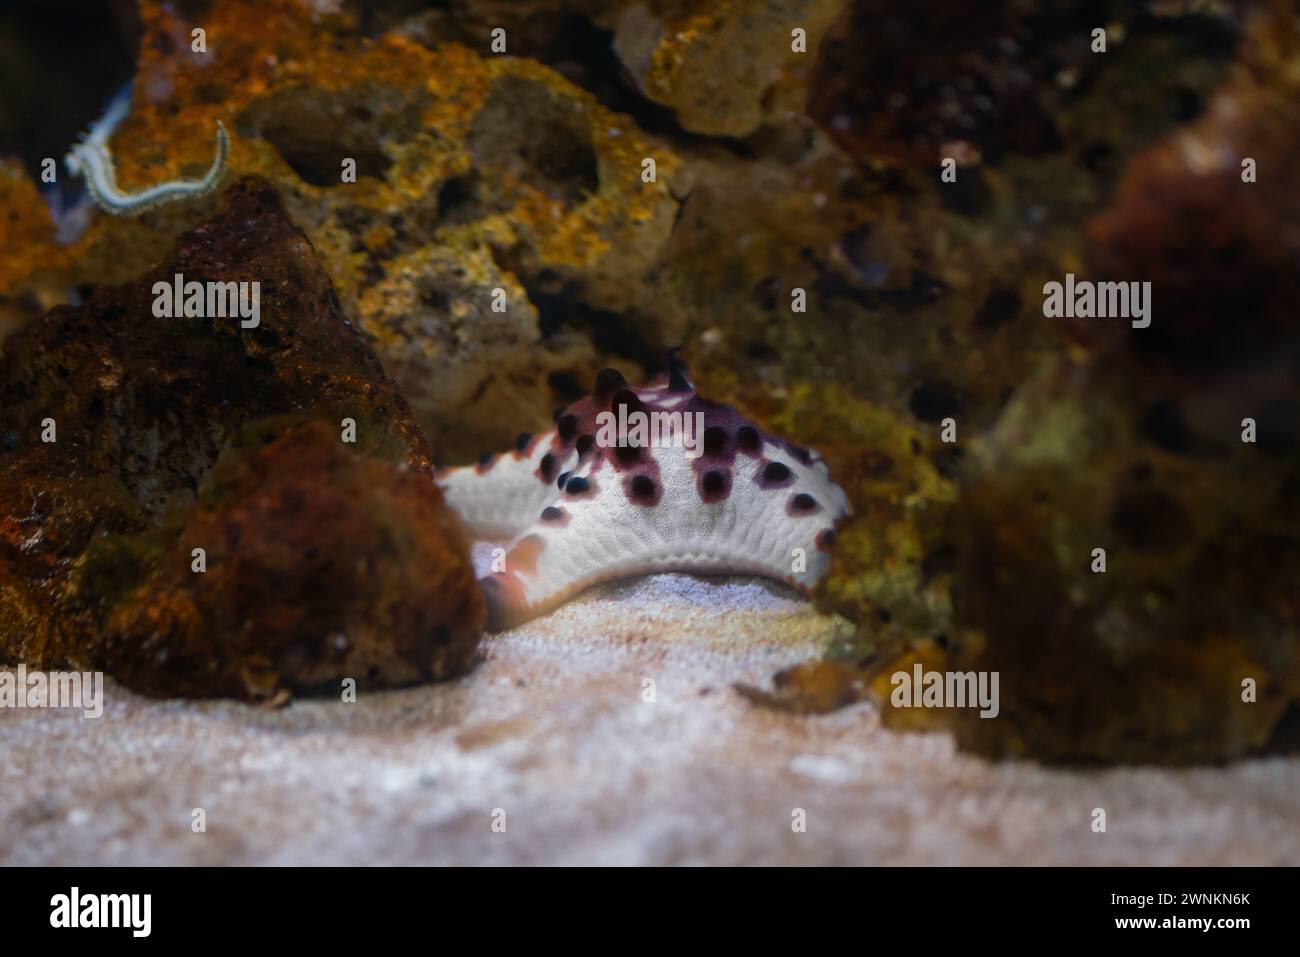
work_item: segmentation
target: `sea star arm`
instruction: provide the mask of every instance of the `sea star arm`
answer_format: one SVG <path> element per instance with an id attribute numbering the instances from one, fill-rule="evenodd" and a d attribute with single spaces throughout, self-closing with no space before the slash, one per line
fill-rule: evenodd
<path id="1" fill-rule="evenodd" d="M 557 494 L 556 481 L 577 463 L 578 457 L 571 441 L 567 444 L 558 438 L 556 429 L 536 435 L 520 434 L 513 451 L 496 455 L 484 455 L 477 465 L 443 469 L 437 473 L 436 480 L 446 499 L 473 537 L 480 539 L 503 540 L 514 539 L 536 521 L 538 514 Z"/>

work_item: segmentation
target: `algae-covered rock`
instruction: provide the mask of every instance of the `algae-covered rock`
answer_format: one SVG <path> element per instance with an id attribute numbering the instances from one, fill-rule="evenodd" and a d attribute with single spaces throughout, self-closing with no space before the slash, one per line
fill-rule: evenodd
<path id="1" fill-rule="evenodd" d="M 431 484 L 429 449 L 404 400 L 343 314 L 336 294 L 306 237 L 288 219 L 273 187 L 252 178 L 233 185 L 222 198 L 220 213 L 181 238 L 165 264 L 126 286 L 94 289 L 84 306 L 57 308 L 9 338 L 0 362 L 0 587 L 8 598 L 0 624 L 0 657 L 36 668 L 74 664 L 105 669 L 135 687 L 158 694 L 224 694 L 259 698 L 283 688 L 314 688 L 345 675 L 380 686 L 448 675 L 464 664 L 481 630 L 483 609 L 460 528 Z M 257 283 L 258 316 L 172 316 L 155 306 L 179 274 L 185 283 Z"/>
<path id="2" fill-rule="evenodd" d="M 626 3 L 616 14 L 606 16 L 615 26 L 615 49 L 646 97 L 672 108 L 682 126 L 694 132 L 718 135 L 741 136 L 754 132 L 764 120 L 765 101 L 785 70 L 794 70 L 816 53 L 824 32 L 844 6 L 843 0 L 729 0 L 702 4 L 688 0 Z"/>

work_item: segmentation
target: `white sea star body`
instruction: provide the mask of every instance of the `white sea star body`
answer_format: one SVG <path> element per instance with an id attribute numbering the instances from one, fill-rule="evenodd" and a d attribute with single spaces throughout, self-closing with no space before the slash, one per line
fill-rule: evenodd
<path id="1" fill-rule="evenodd" d="M 763 432 L 732 408 L 700 398 L 679 371 L 641 388 L 631 388 L 614 369 L 598 376 L 595 394 L 565 410 L 550 433 L 520 436 L 513 452 L 487 457 L 477 465 L 440 470 L 436 479 L 453 508 L 474 536 L 511 539 L 504 557 L 481 582 L 489 601 L 491 629 L 501 630 L 543 613 L 583 589 L 603 580 L 661 571 L 724 574 L 755 574 L 781 580 L 806 593 L 828 570 L 835 523 L 849 512 L 846 498 L 818 454 Z M 617 443 L 604 442 L 601 422 L 638 412 L 682 415 L 682 423 L 699 422 L 694 440 L 652 445 L 621 437 Z"/>

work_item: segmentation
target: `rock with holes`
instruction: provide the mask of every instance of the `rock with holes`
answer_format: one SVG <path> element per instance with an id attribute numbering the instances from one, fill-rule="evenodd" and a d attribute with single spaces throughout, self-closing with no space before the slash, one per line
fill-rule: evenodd
<path id="1" fill-rule="evenodd" d="M 602 580 L 657 571 L 758 574 L 778 579 L 806 592 L 827 570 L 836 522 L 848 513 L 847 500 L 816 453 L 763 432 L 731 408 L 699 397 L 679 367 L 668 375 L 637 389 L 615 370 L 606 369 L 597 377 L 594 394 L 563 411 L 550 432 L 520 436 L 513 451 L 484 458 L 478 465 L 444 470 L 437 475 L 450 503 L 474 534 L 514 539 L 500 566 L 482 580 L 491 612 L 490 627 L 505 629 L 546 611 L 583 588 Z"/>
<path id="2" fill-rule="evenodd" d="M 484 447 L 507 445 L 520 428 L 542 429 L 547 425 L 552 396 L 547 377 L 538 373 L 549 368 L 583 367 L 594 361 L 590 343 L 578 335 L 552 335 L 543 342 L 537 310 L 514 275 L 497 264 L 486 246 L 456 250 L 431 244 L 398 257 L 388 264 L 384 277 L 363 292 L 358 305 L 388 374 L 403 384 L 403 394 L 431 433 L 441 436 L 440 452 L 452 459 L 469 459 Z"/>
<path id="3" fill-rule="evenodd" d="M 787 123 L 800 108 L 806 80 L 826 28 L 844 7 L 847 0 L 476 0 L 472 3 L 438 5 L 412 12 L 408 3 L 376 4 L 372 22 L 436 43 L 451 40 L 473 47 L 498 28 L 506 31 L 509 55 L 539 59 L 601 96 L 603 101 L 638 107 L 653 121 L 670 122 L 691 133 L 720 137 L 746 137 L 768 123 Z"/>

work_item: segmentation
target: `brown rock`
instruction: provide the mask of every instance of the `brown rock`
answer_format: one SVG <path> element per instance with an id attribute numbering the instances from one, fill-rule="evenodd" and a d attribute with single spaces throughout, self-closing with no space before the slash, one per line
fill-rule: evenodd
<path id="1" fill-rule="evenodd" d="M 1097 279 L 1151 281 L 1156 319 L 1149 328 L 1082 326 L 1080 335 L 1119 335 L 1149 368 L 1195 375 L 1232 373 L 1279 354 L 1294 354 L 1296 315 L 1300 307 L 1300 231 L 1300 170 L 1294 160 L 1300 141 L 1294 117 L 1300 98 L 1250 84 L 1236 84 L 1221 91 L 1211 102 L 1203 119 L 1136 156 L 1127 168 L 1109 205 L 1087 223 L 1089 269 Z M 1246 180 L 1245 162 L 1253 163 L 1252 179 Z"/>
<path id="2" fill-rule="evenodd" d="M 181 238 L 167 264 L 131 284 L 94 290 L 83 307 L 59 307 L 8 340 L 0 366 L 0 586 L 7 599 L 0 621 L 0 658 L 46 669 L 69 663 L 102 668 L 153 694 L 267 696 L 279 689 L 311 689 L 349 675 L 374 686 L 446 676 L 465 664 L 481 628 L 483 611 L 462 534 L 431 482 L 429 450 L 402 397 L 343 314 L 337 295 L 304 234 L 289 222 L 275 190 L 263 180 L 246 179 L 224 193 L 219 214 Z M 154 286 L 178 274 L 187 282 L 260 283 L 260 322 L 244 329 L 239 318 L 156 316 Z M 191 572 L 191 550 L 208 550 L 208 572 Z M 355 423 L 356 444 L 341 441 L 344 420 Z M 52 419 L 55 442 L 43 441 Z"/>
<path id="3" fill-rule="evenodd" d="M 352 677 L 361 690 L 445 678 L 460 672 L 471 658 L 483 628 L 485 609 L 469 560 L 465 535 L 426 473 L 350 452 L 332 426 L 319 420 L 293 429 L 251 454 L 230 454 L 213 470 L 174 545 L 153 562 L 151 576 L 111 609 L 94 655 L 121 681 L 146 693 L 270 698 L 279 689 L 338 691 L 341 679 Z M 90 550 L 87 573 L 93 576 L 101 559 L 111 560 L 116 543 L 109 541 Z M 206 571 L 198 575 L 191 568 L 195 548 L 205 549 Z"/>
<path id="4" fill-rule="evenodd" d="M 50 453 L 52 466 L 75 461 L 81 468 L 113 475 L 129 489 L 145 513 L 159 517 L 168 494 L 179 488 L 193 489 L 223 447 L 234 442 L 247 421 L 309 407 L 334 421 L 355 417 L 362 442 L 380 447 L 420 469 L 429 466 L 428 449 L 402 398 L 357 333 L 345 322 L 336 294 L 305 236 L 288 220 L 273 188 L 264 181 L 248 178 L 226 192 L 221 213 L 180 239 L 169 263 L 130 285 L 96 290 L 83 308 L 60 307 L 8 339 L 0 366 L 0 432 L 12 432 L 19 450 L 40 446 L 40 422 L 48 416 L 56 421 L 59 436 Z M 260 325 L 246 330 L 236 318 L 155 318 L 155 282 L 171 283 L 178 272 L 186 282 L 260 282 Z"/>
<path id="5" fill-rule="evenodd" d="M 862 691 L 856 672 L 851 668 L 836 661 L 813 661 L 798 664 L 777 673 L 773 680 L 775 690 L 771 692 L 743 683 L 735 685 L 737 691 L 756 703 L 782 710 L 805 714 L 824 714 L 838 709 L 860 699 Z"/>
<path id="6" fill-rule="evenodd" d="M 901 6 L 882 0 L 855 0 L 824 41 L 810 87 L 808 111 L 845 149 L 900 158 L 935 168 L 941 155 L 953 155 L 961 162 L 1005 147 L 1034 154 L 1056 146 L 1059 137 L 1040 99 L 1042 89 L 1050 90 L 1053 68 L 1059 66 L 1057 37 L 1072 31 L 1086 42 L 1091 17 L 1078 18 L 1080 3 L 1058 4 L 1003 2 L 972 4 L 934 0 L 915 6 Z"/>

